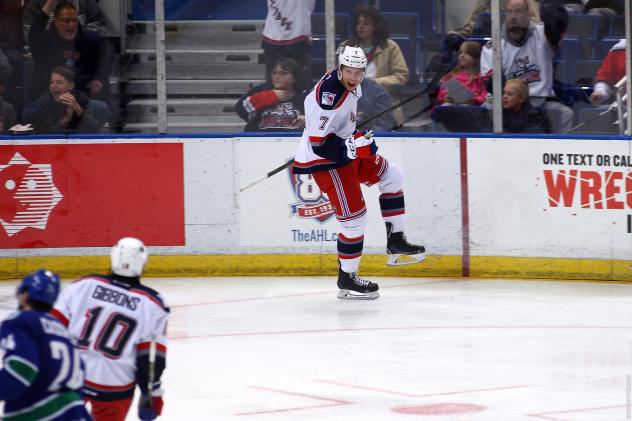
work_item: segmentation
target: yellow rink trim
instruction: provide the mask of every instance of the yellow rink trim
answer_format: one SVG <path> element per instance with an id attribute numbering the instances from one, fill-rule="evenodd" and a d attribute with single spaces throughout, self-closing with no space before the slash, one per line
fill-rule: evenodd
<path id="1" fill-rule="evenodd" d="M 151 277 L 235 276 L 335 276 L 337 272 L 337 255 L 291 254 L 256 255 L 233 254 L 229 255 L 151 255 L 144 276 Z M 470 278 L 515 278 L 609 280 L 632 281 L 631 261 L 579 259 L 471 256 Z M 26 256 L 14 258 L 0 258 L 0 279 L 15 279 L 40 268 L 45 268 L 55 271 L 63 278 L 73 278 L 92 273 L 107 273 L 109 269 L 109 256 Z M 363 275 L 410 277 L 460 277 L 462 273 L 462 256 L 428 256 L 423 263 L 394 267 L 386 265 L 387 255 L 363 255 L 360 271 Z"/>

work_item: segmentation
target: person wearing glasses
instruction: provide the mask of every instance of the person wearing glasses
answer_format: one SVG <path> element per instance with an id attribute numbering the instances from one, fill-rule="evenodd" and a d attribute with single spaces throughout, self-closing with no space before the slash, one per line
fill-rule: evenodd
<path id="1" fill-rule="evenodd" d="M 271 73 L 267 75 L 267 82 L 261 85 L 255 86 L 239 99 L 236 105 L 236 111 L 239 116 L 246 121 L 245 132 L 269 131 L 301 131 L 304 127 L 305 122 L 304 109 L 304 100 L 308 92 L 298 63 L 291 58 L 277 58 L 273 65 Z"/>
<path id="2" fill-rule="evenodd" d="M 88 107 L 92 109 L 95 117 L 101 123 L 107 121 L 111 113 L 108 104 L 110 97 L 109 77 L 113 60 L 113 52 L 110 45 L 103 37 L 92 31 L 85 31 L 79 23 L 79 18 L 76 6 L 69 1 L 47 0 L 34 20 L 29 32 L 29 41 L 35 63 L 32 81 L 27 95 L 31 102 L 47 91 L 51 73 L 54 68 L 62 66 L 74 71 L 76 75 L 75 85 L 77 90 L 84 92 L 91 99 Z M 48 17 L 52 10 L 54 18 L 53 24 L 47 29 Z"/>

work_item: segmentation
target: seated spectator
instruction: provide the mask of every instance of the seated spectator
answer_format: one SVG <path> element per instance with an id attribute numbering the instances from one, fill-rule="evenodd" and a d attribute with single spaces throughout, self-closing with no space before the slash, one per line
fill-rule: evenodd
<path id="1" fill-rule="evenodd" d="M 521 79 L 511 79 L 505 83 L 502 99 L 503 111 L 503 131 L 506 133 L 550 133 L 550 127 L 546 115 L 539 109 L 532 106 L 529 100 L 529 89 L 527 84 Z"/>
<path id="2" fill-rule="evenodd" d="M 362 47 L 368 60 L 365 77 L 373 79 L 386 88 L 396 103 L 400 101 L 400 88 L 407 83 L 409 76 L 409 70 L 401 49 L 396 42 L 390 39 L 385 19 L 379 11 L 371 6 L 357 6 L 355 16 L 354 35 L 351 39 L 343 41 L 339 47 L 339 52 L 346 46 Z M 398 124 L 402 124 L 404 119 L 401 108 L 395 111 L 395 118 Z"/>
<path id="3" fill-rule="evenodd" d="M 311 81 L 311 15 L 314 9 L 316 0 L 267 0 L 268 5 L 267 14 L 263 30 L 261 47 L 264 51 L 264 61 L 266 65 L 266 75 L 271 74 L 273 66 L 278 58 L 285 57 L 291 58 L 296 61 L 306 79 Z"/>
<path id="4" fill-rule="evenodd" d="M 386 89 L 381 85 L 372 79 L 364 78 L 361 83 L 362 96 L 359 98 L 357 106 L 357 122 L 360 123 L 380 113 L 389 108 L 393 105 L 391 97 Z M 393 112 L 388 112 L 378 119 L 362 127 L 362 130 L 387 131 L 395 130 L 397 124 L 394 117 Z"/>
<path id="5" fill-rule="evenodd" d="M 594 89 L 591 95 L 590 100 L 593 105 L 599 105 L 609 100 L 614 90 L 614 85 L 622 79 L 626 73 L 626 40 L 624 39 L 613 46 L 606 56 L 602 64 L 598 70 L 594 79 L 595 84 Z"/>
<path id="6" fill-rule="evenodd" d="M 54 22 L 50 28 L 46 30 L 50 9 L 58 0 L 47 0 L 43 7 L 35 17 L 29 33 L 29 38 L 35 65 L 29 97 L 31 101 L 45 92 L 52 70 L 58 66 L 64 66 L 74 71 L 76 75 L 76 89 L 85 93 L 94 101 L 93 108 L 97 119 L 103 123 L 109 119 L 111 113 L 108 105 L 111 94 L 109 82 L 109 77 L 113 60 L 113 53 L 110 43 L 95 32 L 84 31 L 78 23 L 77 9 L 72 3 L 65 1 L 58 3 L 54 10 Z"/>
<path id="7" fill-rule="evenodd" d="M 96 0 L 55 0 L 51 3 L 48 13 L 48 22 L 47 27 L 53 23 L 54 19 L 53 11 L 59 2 L 66 1 L 74 5 L 78 14 L 77 18 L 79 24 L 84 31 L 91 31 L 101 36 L 105 36 L 106 29 L 105 18 Z M 23 24 L 27 34 L 31 26 L 48 0 L 26 0 L 24 3 Z"/>
<path id="8" fill-rule="evenodd" d="M 481 127 L 486 127 L 487 119 L 487 113 L 480 110 L 462 110 L 462 105 L 473 106 L 479 106 L 484 104 L 487 96 L 487 92 L 484 81 L 481 75 L 479 66 L 481 47 L 478 42 L 466 41 L 461 44 L 459 51 L 459 57 L 457 67 L 441 79 L 440 87 L 437 93 L 437 101 L 442 110 L 434 109 L 432 115 L 433 120 L 443 124 L 448 131 L 471 132 L 481 131 Z M 456 98 L 450 97 L 450 91 L 455 89 L 453 81 L 459 82 L 456 89 Z M 468 91 L 470 98 L 466 99 Z"/>
<path id="9" fill-rule="evenodd" d="M 470 105 L 481 105 L 485 102 L 487 94 L 484 81 L 480 73 L 480 63 L 481 47 L 479 43 L 474 41 L 467 41 L 462 43 L 459 49 L 458 63 L 456 68 L 441 79 L 441 85 L 438 92 L 437 99 L 440 104 L 455 104 L 455 99 L 450 96 L 445 84 L 451 80 L 455 80 L 459 82 L 472 93 L 472 98 L 465 101 L 463 104 Z"/>
<path id="10" fill-rule="evenodd" d="M 31 112 L 27 122 L 33 125 L 34 133 L 41 134 L 47 134 L 64 133 L 70 131 L 78 133 L 97 133 L 101 128 L 88 107 L 89 99 L 84 93 L 75 89 L 75 75 L 73 71 L 60 65 L 54 69 L 50 77 L 49 91 L 41 95 L 33 104 L 35 109 Z"/>
<path id="11" fill-rule="evenodd" d="M 506 17 L 502 30 L 501 49 L 502 53 L 501 70 L 503 78 L 508 79 L 520 78 L 528 84 L 529 90 L 529 100 L 534 107 L 544 106 L 558 110 L 561 116 L 560 133 L 566 133 L 570 130 L 573 120 L 573 111 L 568 107 L 557 100 L 553 88 L 553 54 L 568 22 L 568 14 L 562 6 L 553 4 L 547 6 L 542 12 L 543 23 L 536 24 L 530 21 L 530 12 L 527 0 L 508 0 L 505 9 Z M 492 47 L 490 42 L 483 49 L 481 56 L 481 72 L 486 77 L 491 77 L 493 69 Z"/>
<path id="12" fill-rule="evenodd" d="M 236 105 L 237 114 L 248 123 L 243 130 L 247 132 L 264 131 L 299 131 L 303 129 L 305 124 L 304 107 L 304 101 L 307 94 L 299 66 L 294 60 L 287 58 L 278 58 L 266 83 L 253 88 L 240 98 Z"/>

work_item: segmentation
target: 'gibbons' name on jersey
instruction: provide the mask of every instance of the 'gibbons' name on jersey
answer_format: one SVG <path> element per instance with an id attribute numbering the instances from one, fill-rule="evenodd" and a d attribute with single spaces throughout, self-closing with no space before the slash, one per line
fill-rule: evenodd
<path id="1" fill-rule="evenodd" d="M 125 307 L 130 310 L 135 311 L 137 308 L 141 298 L 135 297 L 131 297 L 127 294 L 98 285 L 92 294 L 92 298 L 106 302 L 112 303 L 122 307 Z"/>

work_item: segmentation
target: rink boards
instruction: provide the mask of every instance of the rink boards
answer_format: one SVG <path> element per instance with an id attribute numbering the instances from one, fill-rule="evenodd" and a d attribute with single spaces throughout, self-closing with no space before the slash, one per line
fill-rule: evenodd
<path id="1" fill-rule="evenodd" d="M 275 275 L 318 275 L 335 273 L 337 225 L 330 202 L 309 176 L 295 176 L 286 170 L 242 192 L 238 189 L 292 158 L 299 138 L 291 136 L 184 136 L 157 137 L 27 138 L 0 138 L 0 278 L 13 278 L 38 267 L 48 267 L 68 276 L 108 270 L 108 247 L 122 236 L 137 236 L 149 245 L 152 256 L 147 269 L 150 276 Z M 379 153 L 404 170 L 408 238 L 425 245 L 429 256 L 424 264 L 393 268 L 385 267 L 385 228 L 380 215 L 377 186 L 364 189 L 369 218 L 361 270 L 365 273 L 400 276 L 458 276 L 630 280 L 632 252 L 632 163 L 629 138 L 457 137 L 407 135 L 378 136 Z"/>

